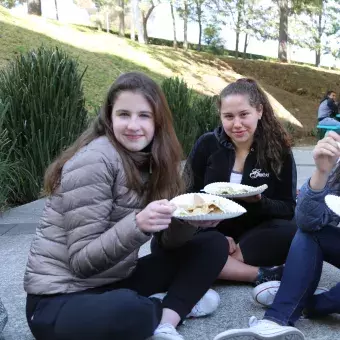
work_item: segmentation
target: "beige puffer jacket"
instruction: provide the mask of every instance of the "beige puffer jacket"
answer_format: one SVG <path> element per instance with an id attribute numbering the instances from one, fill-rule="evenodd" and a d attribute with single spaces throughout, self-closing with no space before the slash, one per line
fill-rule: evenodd
<path id="1" fill-rule="evenodd" d="M 28 261 L 24 279 L 24 287 L 27 293 L 40 295 L 75 292 L 112 283 L 128 277 L 134 270 L 138 256 L 138 250 L 150 237 L 143 233 L 136 225 L 135 216 L 143 207 L 141 203 L 142 199 L 133 191 L 129 191 L 126 186 L 126 177 L 120 156 L 108 139 L 101 136 L 82 149 L 64 165 L 60 187 L 56 194 L 47 199 L 44 211 L 29 253 Z M 162 235 L 162 242 L 164 246 L 169 248 L 179 246 L 191 238 L 196 229 L 173 218 L 171 225 Z"/>

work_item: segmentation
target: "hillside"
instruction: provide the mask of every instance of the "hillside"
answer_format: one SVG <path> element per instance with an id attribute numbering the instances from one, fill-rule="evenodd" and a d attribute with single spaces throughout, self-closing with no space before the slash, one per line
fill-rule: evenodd
<path id="1" fill-rule="evenodd" d="M 102 32 L 79 26 L 63 24 L 56 21 L 34 16 L 14 17 L 7 10 L 0 6 L 0 68 L 5 66 L 18 53 L 27 51 L 43 44 L 49 46 L 59 46 L 78 59 L 82 69 L 87 68 L 84 79 L 84 85 L 88 108 L 93 112 L 101 102 L 104 95 L 111 82 L 122 72 L 134 70 L 143 71 L 159 82 L 166 77 L 177 75 L 184 78 L 186 82 L 198 92 L 209 94 L 216 94 L 230 82 L 242 76 L 250 76 L 259 80 L 262 85 L 270 95 L 277 114 L 285 122 L 290 122 L 289 129 L 297 136 L 305 136 L 297 142 L 302 143 L 310 142 L 307 136 L 311 134 L 315 125 L 318 100 L 327 89 L 331 88 L 340 93 L 340 73 L 323 71 L 308 67 L 293 65 L 283 65 L 276 63 L 260 61 L 238 60 L 227 58 L 219 58 L 209 54 L 191 51 L 175 50 L 169 47 L 155 46 L 142 46 L 135 42 Z"/>
<path id="2" fill-rule="evenodd" d="M 232 67 L 235 72 L 243 73 L 243 75 L 255 78 L 260 81 L 264 88 L 269 92 L 289 111 L 302 123 L 305 131 L 310 132 L 316 124 L 316 113 L 320 100 L 328 90 L 334 90 L 340 96 L 340 72 L 332 71 L 327 71 L 308 66 L 292 65 L 261 61 L 227 59 L 228 64 Z"/>

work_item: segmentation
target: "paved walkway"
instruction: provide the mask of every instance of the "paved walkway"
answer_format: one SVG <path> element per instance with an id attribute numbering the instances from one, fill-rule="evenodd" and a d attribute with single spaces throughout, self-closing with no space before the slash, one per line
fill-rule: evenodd
<path id="1" fill-rule="evenodd" d="M 23 274 L 31 241 L 44 206 L 44 199 L 11 210 L 0 217 L 0 295 L 9 312 L 9 322 L 0 340 L 32 340 L 33 338 L 27 326 L 25 318 L 25 294 L 22 287 Z M 245 327 L 251 314 L 262 318 L 264 310 L 253 302 L 251 298 L 251 286 L 243 284 L 226 284 L 220 284 L 215 287 L 222 299 L 221 306 L 213 316 L 197 320 L 188 320 L 180 329 L 186 340 L 211 340 L 218 333 L 228 328 Z M 339 338 L 340 330 L 340 317 L 333 316 L 321 321 L 302 320 L 297 325 L 306 335 L 307 339 L 334 340 Z M 298 187 L 300 187 L 311 174 L 314 168 L 311 154 L 312 148 L 295 148 L 294 153 L 298 171 Z M 329 288 L 340 281 L 340 271 L 329 265 L 325 265 L 321 284 Z M 149 252 L 149 245 L 147 244 L 142 247 L 140 254 L 141 256 Z"/>

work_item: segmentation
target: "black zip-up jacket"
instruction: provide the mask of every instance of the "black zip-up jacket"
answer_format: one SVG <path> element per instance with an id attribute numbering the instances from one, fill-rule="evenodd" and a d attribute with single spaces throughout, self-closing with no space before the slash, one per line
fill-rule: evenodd
<path id="1" fill-rule="evenodd" d="M 296 183 L 297 177 L 295 161 L 291 151 L 287 153 L 282 165 L 281 172 L 278 179 L 274 173 L 260 168 L 258 164 L 254 144 L 245 161 L 241 184 L 253 186 L 268 185 L 268 189 L 263 193 L 260 201 L 255 203 L 247 203 L 237 199 L 238 203 L 245 207 L 247 213 L 236 219 L 240 220 L 250 227 L 269 219 L 285 219 L 289 220 L 293 218 L 296 202 Z M 221 126 L 213 132 L 206 133 L 198 139 L 188 159 L 186 166 L 192 176 L 191 181 L 190 192 L 199 192 L 203 189 L 205 185 L 215 182 L 229 182 L 235 159 L 235 148 Z"/>

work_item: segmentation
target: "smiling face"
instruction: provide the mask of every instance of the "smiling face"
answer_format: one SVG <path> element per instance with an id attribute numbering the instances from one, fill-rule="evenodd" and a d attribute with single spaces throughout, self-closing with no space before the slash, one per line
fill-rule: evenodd
<path id="1" fill-rule="evenodd" d="M 114 134 L 118 142 L 128 150 L 134 152 L 140 151 L 150 144 L 154 136 L 155 130 L 155 124 L 152 109 L 149 103 L 142 94 L 138 92 L 124 91 L 119 94 L 114 104 L 112 111 L 112 125 Z"/>
<path id="2" fill-rule="evenodd" d="M 247 95 L 232 94 L 221 99 L 220 116 L 225 133 L 230 137 L 236 146 L 245 145 L 250 146 L 252 143 L 259 119 L 262 117 L 262 106 L 258 109 L 251 106 Z"/>
<path id="3" fill-rule="evenodd" d="M 330 93 L 328 97 L 331 99 L 333 99 L 335 102 L 336 98 L 336 94 L 337 93 L 333 92 L 331 93 Z"/>

